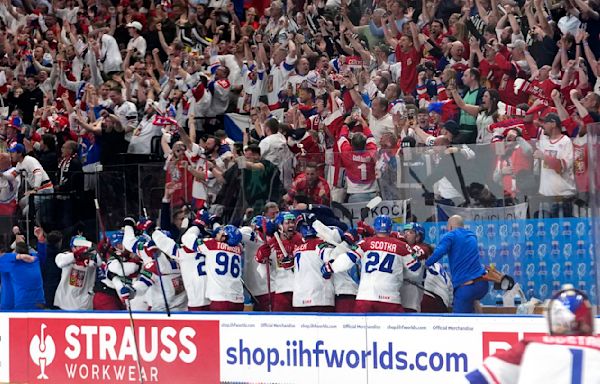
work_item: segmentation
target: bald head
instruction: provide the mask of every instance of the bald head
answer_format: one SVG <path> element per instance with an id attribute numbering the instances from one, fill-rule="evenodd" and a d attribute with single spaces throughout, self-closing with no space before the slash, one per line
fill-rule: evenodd
<path id="1" fill-rule="evenodd" d="M 459 215 L 453 215 L 455 216 L 451 216 L 448 220 L 448 230 L 451 230 L 464 227 L 464 222 L 463 218 Z"/>

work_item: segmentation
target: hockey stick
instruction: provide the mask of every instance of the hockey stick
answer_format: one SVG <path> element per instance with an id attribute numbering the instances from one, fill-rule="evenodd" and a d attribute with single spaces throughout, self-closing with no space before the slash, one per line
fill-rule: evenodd
<path id="1" fill-rule="evenodd" d="M 130 327 L 133 335 L 134 345 L 136 353 L 136 361 L 139 375 L 140 379 L 140 383 L 144 384 L 144 379 L 142 373 L 143 372 L 141 362 L 139 355 L 139 351 L 135 329 L 135 325 L 132 311 L 130 301 L 131 300 L 127 299 L 125 301 L 129 316 L 130 323 Z M 102 218 L 98 200 L 94 198 L 94 202 L 98 218 L 99 225 L 105 240 L 108 241 L 104 224 Z M 124 267 L 122 261 L 118 255 L 117 258 L 121 266 L 122 272 L 125 278 L 125 272 Z"/>
<path id="2" fill-rule="evenodd" d="M 266 264 L 267 281 L 268 299 L 268 311 L 272 313 L 272 305 L 271 286 L 271 282 L 270 263 L 270 254 Z M 266 220 L 267 219 L 263 220 L 263 234 L 265 238 L 264 240 L 266 244 L 266 241 L 267 232 L 266 225 Z"/>
<path id="3" fill-rule="evenodd" d="M 170 309 L 166 294 L 162 277 L 163 276 L 160 267 L 159 257 L 162 252 L 159 248 L 158 252 L 159 252 L 157 256 L 153 256 L 159 277 L 159 281 L 163 298 L 165 304 L 167 316 L 170 317 L 171 315 Z M 148 218 L 146 209 L 147 208 L 143 207 L 144 217 Z"/>

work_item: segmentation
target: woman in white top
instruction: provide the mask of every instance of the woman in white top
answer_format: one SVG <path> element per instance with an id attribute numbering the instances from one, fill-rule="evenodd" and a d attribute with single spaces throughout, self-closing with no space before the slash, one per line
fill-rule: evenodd
<path id="1" fill-rule="evenodd" d="M 455 88 L 451 93 L 453 98 L 458 107 L 471 115 L 476 117 L 477 133 L 476 144 L 490 144 L 493 138 L 493 133 L 489 128 L 490 125 L 498 121 L 499 111 L 499 94 L 497 90 L 493 89 L 489 89 L 484 92 L 481 106 L 476 105 L 466 104 Z"/>

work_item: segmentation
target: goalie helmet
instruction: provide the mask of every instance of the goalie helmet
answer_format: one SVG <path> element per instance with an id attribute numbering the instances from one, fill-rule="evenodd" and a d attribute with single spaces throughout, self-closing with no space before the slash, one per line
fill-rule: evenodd
<path id="1" fill-rule="evenodd" d="M 561 291 L 557 292 L 549 301 L 546 316 L 548 321 L 549 331 L 551 335 L 594 335 L 594 313 L 593 308 L 586 294 L 582 291 L 575 289 L 571 284 L 566 284 Z"/>

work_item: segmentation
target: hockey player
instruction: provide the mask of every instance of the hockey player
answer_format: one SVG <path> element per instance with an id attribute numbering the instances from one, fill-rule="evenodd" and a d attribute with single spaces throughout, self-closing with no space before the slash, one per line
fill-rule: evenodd
<path id="1" fill-rule="evenodd" d="M 75 236 L 71 239 L 70 246 L 70 251 L 61 253 L 56 256 L 55 261 L 57 266 L 62 269 L 61 280 L 57 288 L 55 296 L 54 305 L 64 310 L 88 310 L 92 309 L 92 305 L 93 295 L 91 294 L 96 277 L 96 268 L 99 261 L 98 256 L 92 246 L 92 243 L 81 236 Z"/>
<path id="2" fill-rule="evenodd" d="M 350 267 L 347 271 L 333 274 L 333 281 L 335 296 L 335 312 L 340 313 L 353 313 L 358 290 L 359 272 L 360 267 L 356 264 Z M 321 272 L 324 278 L 329 279 L 332 275 L 329 271 L 328 273 L 325 266 L 328 262 L 334 260 L 337 255 L 335 248 L 333 251 L 325 254 L 324 263 Z M 328 227 L 333 230 L 336 235 L 334 242 L 339 245 L 345 237 L 346 238 L 349 234 L 344 234 L 340 228 L 333 226 Z M 350 243 L 354 243 L 353 239 L 348 239 Z"/>
<path id="3" fill-rule="evenodd" d="M 427 268 L 424 283 L 424 291 L 421 303 L 421 312 L 426 313 L 448 313 L 450 305 L 452 304 L 453 298 L 453 286 L 450 276 L 442 264 L 437 262 Z"/>
<path id="4" fill-rule="evenodd" d="M 139 276 L 131 285 L 124 285 L 120 290 L 121 301 L 131 300 L 140 295 L 145 295 L 147 291 L 146 299 L 151 311 L 166 311 L 168 305 L 169 310 L 182 311 L 187 310 L 187 297 L 179 266 L 176 261 L 170 259 L 160 251 L 154 242 L 145 233 L 136 238 L 134 234 L 133 219 L 127 217 L 124 221 L 124 237 L 123 244 L 126 250 L 141 258 L 144 264 Z M 147 224 L 137 226 L 141 229 Z"/>
<path id="5" fill-rule="evenodd" d="M 153 240 L 161 251 L 168 256 L 178 262 L 180 266 L 182 279 L 188 298 L 188 311 L 208 311 L 210 302 L 206 295 L 207 275 L 205 255 L 184 246 L 177 245 L 174 240 L 170 238 L 160 231 L 155 231 L 152 235 Z M 186 231 L 182 237 L 182 243 L 194 243 L 198 237 L 197 227 L 193 226 Z M 205 224 L 199 218 L 204 210 L 202 210 L 194 221 L 194 225 L 201 225 Z"/>
<path id="6" fill-rule="evenodd" d="M 414 253 L 418 258 L 422 265 L 418 272 L 417 279 L 405 280 L 400 292 L 402 302 L 405 312 L 421 312 L 421 303 L 424 289 L 420 288 L 423 284 L 425 271 L 424 262 L 432 253 L 432 247 L 424 242 L 425 238 L 425 230 L 419 223 L 409 223 L 404 226 L 404 230 L 403 237 L 408 244 L 412 247 Z"/>
<path id="7" fill-rule="evenodd" d="M 98 276 L 94 289 L 93 309 L 98 310 L 121 310 L 125 309 L 121 300 L 118 294 L 124 284 L 131 284 L 133 279 L 137 277 L 140 271 L 142 264 L 141 259 L 127 251 L 123 247 L 123 231 L 118 231 L 110 235 L 110 246 L 108 249 L 108 260 L 99 265 L 98 270 Z"/>
<path id="8" fill-rule="evenodd" d="M 267 273 L 267 264 L 262 264 L 257 262 L 255 257 L 259 249 L 267 240 L 267 225 L 274 225 L 265 217 L 260 215 L 253 218 L 250 225 L 240 228 L 243 237 L 244 251 L 244 267 L 242 273 L 243 280 L 249 292 L 256 300 L 254 307 L 254 311 L 268 311 L 273 302 L 273 289 L 275 285 L 274 278 L 274 273 Z M 275 264 L 270 261 L 269 267 L 270 271 L 274 271 Z M 267 274 L 271 280 L 269 285 L 267 282 Z M 271 295 L 269 295 L 269 287 L 270 285 Z"/>
<path id="9" fill-rule="evenodd" d="M 275 292 L 273 306 L 274 311 L 288 312 L 293 310 L 292 296 L 293 296 L 294 279 L 293 272 L 294 262 L 293 253 L 296 246 L 302 244 L 302 237 L 296 230 L 296 216 L 289 212 L 285 211 L 279 213 L 274 221 L 277 226 L 277 230 L 273 232 L 273 236 L 264 244 L 258 250 L 256 256 L 257 263 L 267 263 L 273 256 L 276 262 L 275 277 Z"/>
<path id="10" fill-rule="evenodd" d="M 325 253 L 330 253 L 333 249 L 326 247 L 325 243 L 317 237 L 317 234 L 312 225 L 315 219 L 315 214 L 303 214 L 300 218 L 298 225 L 298 229 L 304 240 L 302 244 L 296 246 L 294 253 L 294 277 L 293 306 L 295 310 L 307 312 L 333 312 L 335 303 L 334 286 L 330 279 L 325 279 L 321 273 L 321 268 L 326 257 Z"/>
<path id="11" fill-rule="evenodd" d="M 183 246 L 194 252 L 199 252 L 205 255 L 207 280 L 206 285 L 206 296 L 210 301 L 209 310 L 214 311 L 242 311 L 244 307 L 244 295 L 241 277 L 242 269 L 242 235 L 238 228 L 232 225 L 226 225 L 217 229 L 214 238 L 203 239 L 198 237 L 201 229 L 196 226 L 189 228 L 182 240 Z"/>
<path id="12" fill-rule="evenodd" d="M 374 222 L 375 236 L 366 238 L 359 242 L 354 250 L 341 255 L 333 262 L 329 262 L 325 266 L 326 271 L 333 273 L 347 270 L 355 264 L 358 257 L 361 257 L 361 275 L 355 307 L 355 312 L 359 313 L 374 312 L 403 312 L 400 291 L 404 279 L 414 280 L 418 277 L 421 264 L 409 245 L 405 242 L 390 236 L 392 229 L 392 219 L 386 215 L 378 215 Z"/>
<path id="13" fill-rule="evenodd" d="M 551 383 L 555 384 L 570 383 L 600 383 L 600 337 L 594 335 L 594 317 L 592 305 L 585 294 L 569 285 L 565 285 L 550 301 L 545 315 L 549 325 L 549 335 L 539 335 L 526 337 L 510 349 L 486 358 L 480 368 L 467 374 L 468 381 L 473 384 L 497 383 L 501 384 L 510 383 L 520 384 L 531 383 Z"/>

